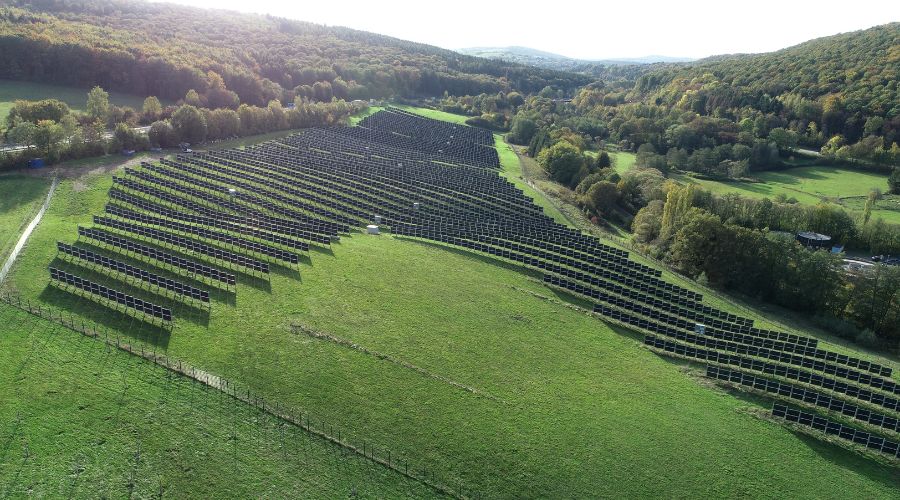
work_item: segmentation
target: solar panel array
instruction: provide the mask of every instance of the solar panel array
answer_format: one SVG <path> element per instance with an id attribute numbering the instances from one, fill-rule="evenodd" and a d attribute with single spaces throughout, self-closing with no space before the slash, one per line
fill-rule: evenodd
<path id="1" fill-rule="evenodd" d="M 172 321 L 171 310 L 99 284 L 70 273 L 58 269 L 50 266 L 49 270 L 51 282 L 64 287 L 69 287 L 86 292 L 101 299 L 105 299 L 151 317 L 158 318 L 164 321 Z"/>
<path id="2" fill-rule="evenodd" d="M 726 365 L 738 366 L 745 369 L 779 377 L 826 389 L 843 396 L 875 405 L 894 411 L 900 410 L 900 400 L 876 390 L 872 390 L 861 387 L 852 382 L 846 382 L 827 377 L 800 369 L 789 367 L 775 363 L 768 363 L 745 356 L 730 354 L 710 349 L 705 349 L 663 339 L 650 335 L 646 335 L 644 344 L 685 357 Z"/>
<path id="3" fill-rule="evenodd" d="M 123 262 L 118 261 L 92 251 L 59 242 L 57 242 L 58 252 L 89 264 L 95 264 L 101 268 L 143 281 L 149 285 L 169 290 L 178 295 L 206 303 L 210 302 L 209 291 L 196 288 L 142 269 Z"/>
<path id="4" fill-rule="evenodd" d="M 751 387 L 755 389 L 806 403 L 810 405 L 817 406 L 869 424 L 891 431 L 900 432 L 900 419 L 844 401 L 837 397 L 773 379 L 718 366 L 707 366 L 706 375 L 711 378 Z"/>
<path id="5" fill-rule="evenodd" d="M 752 320 L 705 304 L 703 295 L 667 281 L 658 270 L 634 261 L 628 253 L 553 220 L 518 187 L 500 175 L 493 134 L 486 130 L 436 121 L 391 108 L 365 118 L 357 128 L 308 129 L 290 136 L 241 149 L 184 154 L 126 169 L 114 178 L 105 214 L 94 216 L 94 228 L 79 228 L 79 237 L 105 251 L 94 256 L 79 246 L 60 246 L 60 252 L 79 256 L 71 261 L 102 267 L 168 292 L 196 294 L 200 288 L 138 265 L 125 263 L 105 254 L 120 254 L 188 279 L 234 292 L 243 278 L 268 279 L 271 265 L 295 269 L 312 245 L 328 245 L 346 234 L 375 220 L 399 237 L 429 241 L 512 262 L 542 274 L 544 283 L 591 302 L 594 315 L 648 334 L 644 343 L 663 352 L 708 363 L 714 378 L 765 391 L 773 397 L 801 401 L 822 410 L 836 412 L 888 432 L 896 432 L 899 386 L 892 378 L 892 368 L 820 348 L 815 338 L 756 327 Z"/>
<path id="6" fill-rule="evenodd" d="M 126 239 L 96 228 L 86 228 L 78 226 L 78 235 L 88 240 L 92 240 L 113 250 L 124 254 L 145 257 L 163 266 L 170 266 L 184 271 L 193 277 L 206 278 L 232 286 L 236 285 L 236 278 L 234 274 L 222 271 L 212 267 L 186 259 L 170 253 Z"/>
<path id="7" fill-rule="evenodd" d="M 900 458 L 900 443 L 895 440 L 886 439 L 885 437 L 830 420 L 813 413 L 807 412 L 778 403 L 774 403 L 772 411 L 773 416 L 783 418 L 788 421 L 804 425 L 823 432 L 827 435 L 833 435 L 875 451 L 881 452 L 895 458 Z"/>

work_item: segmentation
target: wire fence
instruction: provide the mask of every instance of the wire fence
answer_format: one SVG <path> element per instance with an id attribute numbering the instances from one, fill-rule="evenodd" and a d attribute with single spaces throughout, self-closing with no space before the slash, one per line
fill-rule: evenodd
<path id="1" fill-rule="evenodd" d="M 247 387 L 202 370 L 158 352 L 156 346 L 149 346 L 144 342 L 125 337 L 95 323 L 37 302 L 6 291 L 0 294 L 0 301 L 33 315 L 54 322 L 107 345 L 154 363 L 174 373 L 185 377 L 208 388 L 220 391 L 233 398 L 322 439 L 349 452 L 388 468 L 408 478 L 419 482 L 443 494 L 457 498 L 482 498 L 478 492 L 461 486 L 454 480 L 423 464 L 411 463 L 409 459 L 386 448 L 376 446 L 372 440 L 351 438 L 338 425 L 321 418 L 317 418 L 309 412 L 267 400 Z"/>

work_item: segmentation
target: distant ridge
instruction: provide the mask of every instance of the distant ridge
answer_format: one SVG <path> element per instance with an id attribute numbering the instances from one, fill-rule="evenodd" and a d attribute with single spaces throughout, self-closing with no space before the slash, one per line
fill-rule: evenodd
<path id="1" fill-rule="evenodd" d="M 659 63 L 672 63 L 691 62 L 695 59 L 657 55 L 650 55 L 641 57 L 625 58 L 613 58 L 598 60 L 578 59 L 565 56 L 532 48 L 519 46 L 509 46 L 505 47 L 474 47 L 458 49 L 459 53 L 492 59 L 500 59 L 545 68 L 559 70 L 571 70 L 579 66 L 590 65 L 639 65 Z"/>

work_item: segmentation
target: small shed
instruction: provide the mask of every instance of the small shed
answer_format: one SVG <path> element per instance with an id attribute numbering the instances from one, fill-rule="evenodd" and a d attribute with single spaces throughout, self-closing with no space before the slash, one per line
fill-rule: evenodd
<path id="1" fill-rule="evenodd" d="M 796 238 L 801 244 L 809 248 L 831 248 L 832 238 L 829 236 L 809 231 L 805 231 L 797 233 Z"/>

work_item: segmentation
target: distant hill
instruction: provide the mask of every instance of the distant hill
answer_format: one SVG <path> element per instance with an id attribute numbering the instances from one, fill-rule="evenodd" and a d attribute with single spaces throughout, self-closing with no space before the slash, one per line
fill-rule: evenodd
<path id="1" fill-rule="evenodd" d="M 595 60 L 578 59 L 527 47 L 517 46 L 509 46 L 507 47 L 474 47 L 459 49 L 462 54 L 521 63 L 544 68 L 566 71 L 570 71 L 580 67 L 587 67 L 599 65 L 636 65 L 658 63 L 668 63 L 689 62 L 693 59 L 655 55 L 631 58 L 615 58 Z"/>
<path id="2" fill-rule="evenodd" d="M 896 83 L 900 78 L 900 24 L 896 22 L 863 30 L 819 38 L 777 51 L 759 54 L 738 54 L 715 56 L 690 63 L 657 68 L 642 75 L 636 83 L 634 98 L 643 98 L 650 102 L 687 107 L 699 113 L 713 115 L 717 109 L 751 107 L 765 113 L 774 113 L 783 116 L 787 125 L 791 120 L 814 121 L 827 138 L 840 132 L 849 143 L 864 137 L 867 118 L 875 116 L 885 119 L 883 125 L 870 124 L 870 133 L 883 131 L 887 146 L 900 138 L 900 93 Z"/>
<path id="3" fill-rule="evenodd" d="M 355 99 L 479 94 L 515 90 L 531 93 L 549 85 L 569 93 L 593 80 L 586 76 L 512 62 L 468 56 L 437 47 L 341 27 L 332 27 L 275 17 L 128 0 L 86 0 L 52 1 L 12 0 L 0 6 L 0 78 L 79 87 L 102 85 L 105 89 L 178 100 L 191 88 L 202 94 L 211 89 L 221 91 L 221 81 L 245 103 L 263 105 L 273 98 L 293 100 L 293 95 L 316 93 L 322 101 L 332 97 Z"/>

